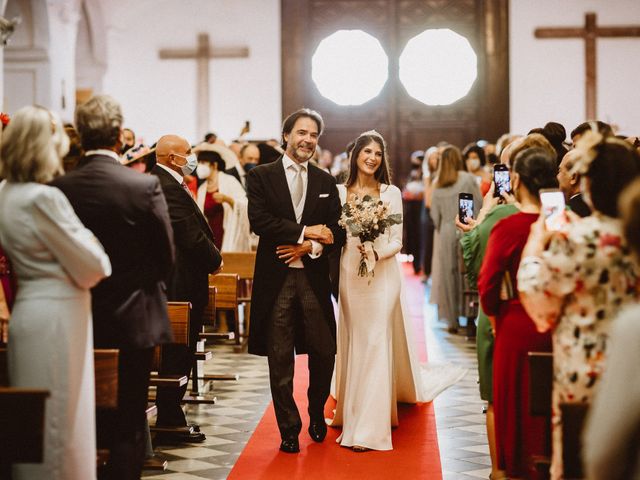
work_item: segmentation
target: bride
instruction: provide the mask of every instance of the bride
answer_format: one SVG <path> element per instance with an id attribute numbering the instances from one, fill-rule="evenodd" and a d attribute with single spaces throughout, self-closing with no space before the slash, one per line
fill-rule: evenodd
<path id="1" fill-rule="evenodd" d="M 402 223 L 392 226 L 375 240 L 372 252 L 364 249 L 358 237 L 348 236 L 341 257 L 339 291 L 339 319 L 335 376 L 335 396 L 337 403 L 334 418 L 327 421 L 330 426 L 342 426 L 342 433 L 336 442 L 355 451 L 392 450 L 391 428 L 398 425 L 397 402 L 412 403 L 431 401 L 438 393 L 462 378 L 466 371 L 454 366 L 429 370 L 424 380 L 411 343 L 412 335 L 409 320 L 401 300 L 402 276 L 396 256 L 402 248 Z M 355 195 L 361 197 L 368 195 L 389 204 L 391 214 L 402 214 L 402 201 L 400 189 L 391 184 L 384 139 L 378 132 L 368 131 L 359 136 L 352 151 L 349 175 L 345 185 L 337 185 L 343 205 Z M 375 262 L 375 276 L 363 278 L 357 274 L 362 253 L 375 258 L 367 258 L 368 262 Z"/>

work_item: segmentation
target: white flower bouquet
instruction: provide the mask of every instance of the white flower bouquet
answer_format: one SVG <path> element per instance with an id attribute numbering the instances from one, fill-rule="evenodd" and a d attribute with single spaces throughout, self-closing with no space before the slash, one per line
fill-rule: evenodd
<path id="1" fill-rule="evenodd" d="M 389 203 L 368 195 L 361 197 L 356 194 L 348 201 L 343 206 L 339 225 L 343 227 L 350 236 L 359 238 L 363 247 L 357 274 L 362 277 L 374 277 L 374 269 L 376 261 L 372 243 L 391 226 L 402 223 L 402 214 L 389 214 Z"/>

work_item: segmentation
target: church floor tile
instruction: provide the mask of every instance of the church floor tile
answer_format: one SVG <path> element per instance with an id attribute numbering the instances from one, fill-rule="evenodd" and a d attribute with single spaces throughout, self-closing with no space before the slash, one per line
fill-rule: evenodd
<path id="1" fill-rule="evenodd" d="M 236 373 L 240 375 L 239 381 L 215 381 L 208 386 L 217 398 L 217 403 L 213 405 L 189 405 L 185 407 L 189 422 L 198 423 L 207 437 L 203 443 L 188 445 L 155 447 L 156 455 L 169 460 L 168 469 L 164 472 L 144 471 L 143 479 L 182 480 L 225 480 L 261 418 L 270 401 L 268 369 L 266 358 L 234 352 L 234 346 L 218 345 L 213 347 L 214 358 L 205 364 L 205 374 Z M 482 410 L 485 403 L 480 399 L 478 390 L 476 354 L 474 342 L 467 340 L 461 335 L 451 335 L 446 332 L 446 326 L 438 322 L 434 307 L 425 302 L 423 313 L 429 358 L 458 364 L 468 369 L 467 375 L 458 383 L 441 394 L 434 402 L 441 460 L 444 480 L 462 480 L 488 478 L 490 471 L 487 440 Z"/>

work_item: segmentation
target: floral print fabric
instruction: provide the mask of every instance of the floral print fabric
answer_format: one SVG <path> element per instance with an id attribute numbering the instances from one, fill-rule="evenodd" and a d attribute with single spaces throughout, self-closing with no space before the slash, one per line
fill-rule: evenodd
<path id="1" fill-rule="evenodd" d="M 562 298 L 563 302 L 553 335 L 554 374 L 553 397 L 553 446 L 554 456 L 551 477 L 556 478 L 560 467 L 561 437 L 559 403 L 589 402 L 605 365 L 608 339 L 612 322 L 621 306 L 638 298 L 639 279 L 640 275 L 622 239 L 622 228 L 619 220 L 596 213 L 573 223 L 568 232 L 556 235 L 541 258 L 527 257 L 522 260 L 518 274 L 518 290 L 533 297 L 541 312 L 553 311 L 553 296 Z"/>

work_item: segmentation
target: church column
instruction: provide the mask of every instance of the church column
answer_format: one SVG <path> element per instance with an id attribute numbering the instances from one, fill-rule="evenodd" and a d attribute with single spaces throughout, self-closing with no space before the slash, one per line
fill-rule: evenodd
<path id="1" fill-rule="evenodd" d="M 4 111 L 4 106 L 2 100 L 4 97 L 4 46 L 0 45 L 0 111 Z M 7 0 L 0 0 L 0 17 L 4 18 L 4 14 L 6 9 L 7 4 Z M 2 35 L 1 31 L 0 35 Z"/>
<path id="2" fill-rule="evenodd" d="M 59 113 L 64 122 L 72 122 L 75 107 L 76 73 L 75 56 L 78 25 L 80 18 L 80 0 L 47 0 L 47 5 L 49 16 L 49 23 L 50 41 L 48 50 L 50 67 L 50 89 L 51 93 L 48 107 Z"/>

